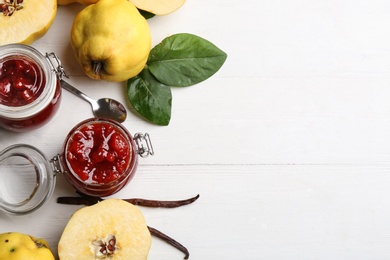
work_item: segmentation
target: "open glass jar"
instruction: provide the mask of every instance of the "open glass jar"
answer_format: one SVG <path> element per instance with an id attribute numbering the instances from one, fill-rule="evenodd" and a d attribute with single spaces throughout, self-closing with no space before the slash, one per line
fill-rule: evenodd
<path id="1" fill-rule="evenodd" d="M 9 147 L 0 152 L 0 208 L 9 213 L 24 214 L 31 212 L 39 208 L 50 196 L 54 190 L 56 175 L 63 174 L 66 180 L 77 190 L 86 195 L 103 197 L 111 195 L 122 189 L 131 179 L 134 175 L 138 164 L 138 156 L 144 157 L 155 154 L 148 134 L 137 133 L 133 136 L 119 123 L 105 119 L 92 118 L 81 122 L 74 127 L 65 138 L 61 153 L 48 160 L 44 154 L 34 147 L 24 144 L 17 144 Z"/>
<path id="2" fill-rule="evenodd" d="M 58 74 L 59 73 L 53 65 L 52 58 L 59 62 L 56 56 L 52 53 L 45 56 L 31 46 L 20 44 L 9 44 L 0 46 L 0 126 L 9 130 L 17 132 L 23 132 L 35 129 L 47 123 L 54 115 L 57 111 L 59 107 L 61 96 L 61 89 Z"/>

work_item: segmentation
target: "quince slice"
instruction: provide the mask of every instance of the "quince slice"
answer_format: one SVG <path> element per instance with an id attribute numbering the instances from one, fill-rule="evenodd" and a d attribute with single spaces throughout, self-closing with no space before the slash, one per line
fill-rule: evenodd
<path id="1" fill-rule="evenodd" d="M 88 5 L 93 4 L 98 2 L 98 0 L 57 0 L 57 4 L 60 5 L 68 5 L 73 3 L 77 3 L 85 5 Z"/>
<path id="2" fill-rule="evenodd" d="M 15 43 L 31 44 L 31 43 L 40 38 L 46 33 L 52 24 L 56 15 L 57 9 L 57 4 L 56 0 L 0 0 L 0 23 L 1 27 L 0 34 L 0 45 Z"/>
<path id="3" fill-rule="evenodd" d="M 82 208 L 75 212 L 67 224 L 63 232 L 58 245 L 58 253 L 61 260 L 72 260 L 76 259 L 89 260 L 101 259 L 122 260 L 146 260 L 151 246 L 151 235 L 141 211 L 134 205 L 119 199 L 110 198 L 91 206 Z"/>
<path id="4" fill-rule="evenodd" d="M 171 13 L 175 11 L 181 7 L 186 1 L 187 0 L 128 0 L 131 2 L 139 9 L 142 10 L 152 13 L 156 15 L 166 15 Z M 73 3 L 77 3 L 85 5 L 88 5 L 93 4 L 98 2 L 100 0 L 57 0 L 58 5 L 68 5 Z"/>
<path id="5" fill-rule="evenodd" d="M 157 15 L 166 15 L 171 13 L 175 11 L 181 7 L 185 2 L 187 0 L 130 0 L 137 8 L 154 14 Z"/>

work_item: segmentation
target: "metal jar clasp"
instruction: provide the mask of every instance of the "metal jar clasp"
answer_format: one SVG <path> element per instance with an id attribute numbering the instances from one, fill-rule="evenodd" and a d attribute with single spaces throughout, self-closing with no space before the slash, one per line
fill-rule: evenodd
<path id="1" fill-rule="evenodd" d="M 70 78 L 69 77 L 62 65 L 60 60 L 56 54 L 52 52 L 50 53 L 46 53 L 46 58 L 49 62 L 52 67 L 53 71 L 56 74 L 57 78 L 61 80 L 65 75 L 66 78 Z"/>
<path id="2" fill-rule="evenodd" d="M 52 158 L 49 162 L 52 168 L 55 177 L 56 176 L 59 174 L 62 174 L 64 170 L 63 169 L 61 162 L 61 156 L 62 155 L 58 154 Z"/>
<path id="3" fill-rule="evenodd" d="M 150 137 L 148 133 L 143 134 L 141 133 L 136 133 L 133 138 L 136 143 L 137 147 L 137 153 L 142 157 L 146 157 L 149 155 L 154 155 L 154 152 L 153 147 L 151 142 Z"/>

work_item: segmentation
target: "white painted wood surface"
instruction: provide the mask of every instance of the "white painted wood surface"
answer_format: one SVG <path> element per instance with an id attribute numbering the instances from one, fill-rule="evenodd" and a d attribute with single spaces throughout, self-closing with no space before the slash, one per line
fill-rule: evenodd
<path id="1" fill-rule="evenodd" d="M 189 0 L 181 9 L 171 15 L 149 19 L 154 45 L 169 35 L 180 32 L 193 33 L 209 40 L 228 53 L 228 59 L 220 71 L 208 80 L 192 87 L 173 89 L 173 111 L 171 125 L 164 127 L 151 125 L 137 116 L 128 104 L 129 115 L 124 125 L 132 132 L 149 132 L 157 155 L 141 160 L 135 179 L 115 197 L 139 197 L 157 199 L 179 199 L 200 194 L 200 199 L 192 205 L 176 209 L 142 209 L 149 225 L 167 233 L 188 247 L 192 259 L 390 259 L 390 223 L 390 2 L 386 0 L 326 0 L 221 1 Z M 125 84 L 92 81 L 85 76 L 76 62 L 69 44 L 69 32 L 74 16 L 83 6 L 75 4 L 61 7 L 50 32 L 32 45 L 42 52 L 56 52 L 71 76 L 70 82 L 93 98 L 112 97 L 126 103 Z M 0 141 L 2 148 L 15 143 L 26 143 L 39 147 L 49 158 L 59 152 L 66 135 L 75 124 L 92 115 L 88 104 L 64 90 L 60 111 L 49 125 L 31 133 L 15 134 L 0 130 Z M 79 207 L 59 205 L 54 202 L 58 196 L 71 195 L 73 191 L 60 175 L 53 198 L 42 208 L 29 216 L 17 217 L 0 214 L 0 231 L 19 231 L 46 238 L 55 252 L 60 235 L 71 214 Z M 182 259 L 183 254 L 154 238 L 149 259 Z"/>

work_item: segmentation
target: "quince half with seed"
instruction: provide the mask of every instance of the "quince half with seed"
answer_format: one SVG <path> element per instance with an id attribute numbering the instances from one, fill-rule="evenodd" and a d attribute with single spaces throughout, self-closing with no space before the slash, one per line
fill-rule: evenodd
<path id="1" fill-rule="evenodd" d="M 17 43 L 30 44 L 43 36 L 50 28 L 53 22 L 57 12 L 57 4 L 56 0 L 0 0 L 0 45 L 3 45 L 13 43 Z"/>
<path id="2" fill-rule="evenodd" d="M 122 260 L 145 260 L 148 256 L 151 244 L 151 236 L 145 220 L 140 210 L 134 205 L 119 199 L 110 198 L 91 206 L 85 207 L 78 210 L 74 213 L 68 222 L 63 232 L 58 245 L 58 252 L 60 260 L 72 260 L 76 259 L 89 260 L 101 259 Z"/>
<path id="3" fill-rule="evenodd" d="M 55 259 L 49 247 L 47 242 L 43 239 L 36 238 L 32 236 L 25 234 L 17 232 L 9 232 L 0 234 L 0 259 L 15 260 L 27 259 L 30 260 L 53 260 Z"/>

